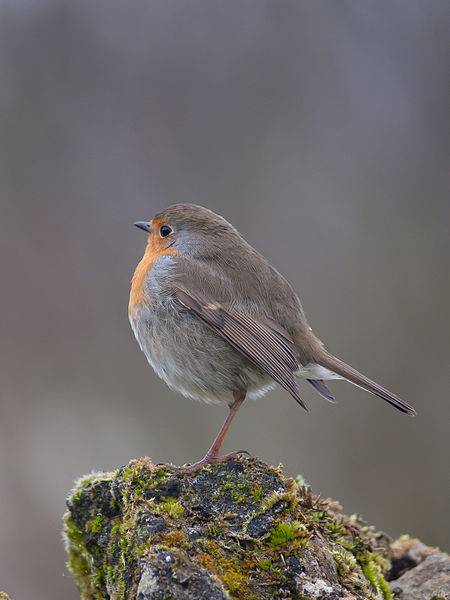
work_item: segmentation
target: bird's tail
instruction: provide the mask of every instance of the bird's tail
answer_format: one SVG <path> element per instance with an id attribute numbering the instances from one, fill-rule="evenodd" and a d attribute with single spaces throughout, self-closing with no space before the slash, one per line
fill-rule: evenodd
<path id="1" fill-rule="evenodd" d="M 391 392 L 359 372 L 336 357 L 323 350 L 318 359 L 316 356 L 316 363 L 338 375 L 353 384 L 381 398 L 403 413 L 413 416 L 416 415 L 415 409 Z"/>

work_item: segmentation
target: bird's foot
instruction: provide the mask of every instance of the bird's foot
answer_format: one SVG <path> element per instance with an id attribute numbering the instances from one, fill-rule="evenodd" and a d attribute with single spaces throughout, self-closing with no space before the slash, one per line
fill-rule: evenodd
<path id="1" fill-rule="evenodd" d="M 194 473 L 200 470 L 204 467 L 211 464 L 215 464 L 225 462 L 239 457 L 244 454 L 250 456 L 249 452 L 245 450 L 241 450 L 233 452 L 220 456 L 215 456 L 207 453 L 202 459 L 192 464 L 184 466 L 179 467 L 175 467 L 175 471 L 179 473 L 185 474 Z"/>

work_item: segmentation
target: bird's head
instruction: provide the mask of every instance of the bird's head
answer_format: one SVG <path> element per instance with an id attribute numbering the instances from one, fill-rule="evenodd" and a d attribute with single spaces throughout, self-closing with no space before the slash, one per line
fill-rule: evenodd
<path id="1" fill-rule="evenodd" d="M 231 238 L 240 237 L 235 228 L 222 217 L 210 210 L 194 204 L 176 204 L 157 214 L 149 221 L 138 221 L 133 224 L 148 233 L 147 250 L 153 253 L 163 254 L 171 248 L 171 253 L 176 253 L 185 256 L 204 256 L 217 253 L 221 247 L 227 246 Z"/>

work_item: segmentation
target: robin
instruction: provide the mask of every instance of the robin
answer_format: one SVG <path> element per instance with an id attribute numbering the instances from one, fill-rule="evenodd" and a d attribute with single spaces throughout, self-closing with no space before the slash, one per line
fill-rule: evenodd
<path id="1" fill-rule="evenodd" d="M 305 379 L 324 398 L 333 403 L 334 398 L 324 381 L 334 379 L 343 379 L 381 398 L 403 413 L 414 415 L 415 410 L 397 396 L 328 352 L 309 326 L 299 299 L 287 280 L 222 217 L 203 207 L 191 204 L 176 204 L 159 213 L 149 221 L 140 221 L 133 224 L 148 233 L 146 250 L 133 275 L 129 303 L 129 320 L 138 343 L 154 370 L 170 387 L 187 397 L 211 403 L 226 403 L 229 408 L 228 416 L 204 458 L 183 470 L 194 472 L 205 465 L 231 459 L 236 453 L 220 456 L 220 449 L 232 421 L 245 398 L 260 398 L 278 383 L 307 411 L 307 407 L 300 395 L 298 380 Z"/>

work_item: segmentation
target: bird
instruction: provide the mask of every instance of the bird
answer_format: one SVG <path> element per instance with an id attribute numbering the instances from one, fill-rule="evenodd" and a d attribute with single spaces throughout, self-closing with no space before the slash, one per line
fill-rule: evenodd
<path id="1" fill-rule="evenodd" d="M 277 384 L 283 388 L 307 411 L 307 406 L 300 393 L 300 381 L 306 381 L 329 402 L 336 400 L 324 381 L 343 379 L 382 399 L 403 413 L 415 416 L 414 408 L 394 394 L 327 351 L 308 323 L 299 298 L 290 284 L 225 218 L 202 206 L 179 202 L 160 212 L 148 221 L 138 221 L 133 224 L 148 235 L 145 251 L 132 276 L 128 310 L 130 324 L 139 345 L 156 374 L 172 389 L 188 398 L 228 406 L 228 415 L 203 459 L 179 468 L 192 474 L 208 464 L 229 460 L 239 453 L 220 454 L 224 439 L 235 416 L 245 399 L 262 397 Z"/>

